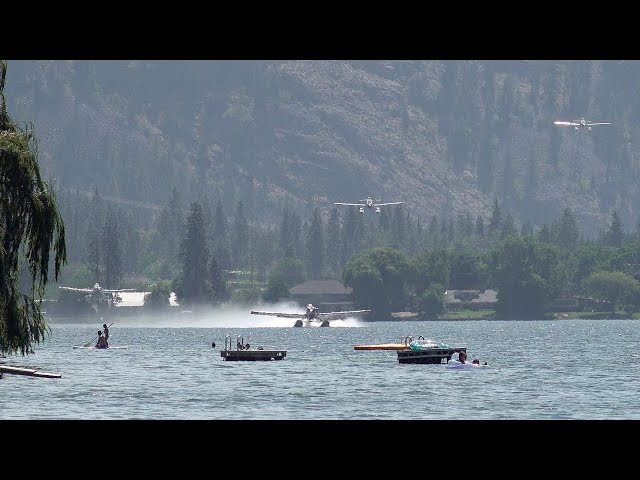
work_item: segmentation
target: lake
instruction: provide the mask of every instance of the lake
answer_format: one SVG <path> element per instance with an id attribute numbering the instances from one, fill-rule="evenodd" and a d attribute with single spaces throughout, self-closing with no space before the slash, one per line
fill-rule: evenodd
<path id="1" fill-rule="evenodd" d="M 130 346 L 126 349 L 92 350 L 72 349 L 94 338 L 101 324 L 51 324 L 51 336 L 29 356 L 9 356 L 2 360 L 11 365 L 33 366 L 43 371 L 63 374 L 61 380 L 7 375 L 0 381 L 1 419 L 389 419 L 640 419 L 637 394 L 640 389 L 640 359 L 637 348 L 640 337 L 640 320 L 471 321 L 408 321 L 366 322 L 353 319 L 333 322 L 331 328 L 292 328 L 289 319 L 231 315 L 197 320 L 176 318 L 162 323 L 116 320 L 110 331 L 109 346 Z M 456 346 L 468 347 L 469 360 L 477 358 L 490 364 L 485 368 L 469 370 L 448 369 L 445 365 L 399 365 L 395 351 L 354 351 L 353 345 L 398 342 L 405 335 L 422 336 Z M 224 362 L 220 355 L 227 334 L 234 344 L 239 334 L 255 348 L 288 350 L 285 360 L 266 362 Z"/>

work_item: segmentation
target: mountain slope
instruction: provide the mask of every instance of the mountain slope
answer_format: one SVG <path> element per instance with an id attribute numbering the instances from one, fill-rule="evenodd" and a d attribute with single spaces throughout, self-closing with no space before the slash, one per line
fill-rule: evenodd
<path id="1" fill-rule="evenodd" d="M 520 223 L 531 221 L 535 226 L 554 220 L 565 207 L 573 207 L 584 230 L 592 233 L 606 226 L 611 212 L 616 209 L 628 228 L 637 220 L 640 196 L 638 189 L 638 152 L 635 140 L 640 132 L 639 96 L 634 90 L 640 75 L 639 62 L 401 61 L 9 61 L 6 92 L 8 108 L 14 118 L 34 121 L 40 139 L 43 170 L 63 187 L 87 190 L 96 185 L 101 193 L 136 202 L 163 204 L 175 184 L 186 199 L 221 196 L 229 212 L 236 201 L 244 200 L 251 220 L 278 221 L 280 204 L 286 199 L 298 208 L 318 204 L 326 215 L 335 201 L 352 202 L 369 195 L 387 201 L 406 200 L 411 215 L 427 221 L 432 217 L 468 213 L 488 218 L 494 198 Z M 595 116 L 614 125 L 587 133 L 553 126 L 553 120 Z"/>

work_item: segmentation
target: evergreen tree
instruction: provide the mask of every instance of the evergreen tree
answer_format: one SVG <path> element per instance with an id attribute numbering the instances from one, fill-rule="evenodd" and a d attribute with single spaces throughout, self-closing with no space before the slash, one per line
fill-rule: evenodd
<path id="1" fill-rule="evenodd" d="M 120 243 L 120 230 L 117 216 L 112 210 L 108 215 L 102 234 L 102 242 L 103 258 L 105 277 L 105 287 L 109 289 L 117 287 L 119 282 L 123 278 L 122 259 L 122 249 Z"/>
<path id="2" fill-rule="evenodd" d="M 615 247 L 621 247 L 623 243 L 624 237 L 624 233 L 622 227 L 622 223 L 616 211 L 613 211 L 611 218 L 611 222 L 609 230 L 607 235 L 608 245 Z"/>
<path id="3" fill-rule="evenodd" d="M 209 298 L 208 285 L 209 274 L 208 270 L 210 254 L 206 236 L 206 231 L 201 204 L 197 202 L 192 202 L 187 218 L 185 235 L 180 243 L 179 257 L 181 264 L 181 272 L 174 282 L 174 289 L 178 302 L 190 306 L 204 303 Z"/>
<path id="4" fill-rule="evenodd" d="M 326 254 L 327 254 L 326 263 L 329 269 L 332 273 L 337 274 L 339 270 L 340 234 L 340 219 L 338 209 L 334 207 L 330 214 L 327 225 Z"/>
<path id="5" fill-rule="evenodd" d="M 516 235 L 517 231 L 513 217 L 509 212 L 502 223 L 502 225 L 500 234 L 500 238 L 505 238 L 511 235 Z"/>
<path id="6" fill-rule="evenodd" d="M 221 303 L 229 299 L 229 293 L 227 289 L 227 285 L 224 273 L 220 265 L 216 260 L 215 256 L 211 256 L 209 264 L 208 281 L 208 288 L 210 293 L 210 297 L 213 303 Z"/>
<path id="7" fill-rule="evenodd" d="M 229 223 L 224 211 L 221 199 L 218 199 L 216 205 L 213 222 L 212 238 L 211 249 L 212 253 L 215 257 L 217 262 L 221 269 L 226 270 L 231 269 L 231 248 L 229 240 Z"/>
<path id="8" fill-rule="evenodd" d="M 538 240 L 542 243 L 544 243 L 548 244 L 552 243 L 552 235 L 549 226 L 545 224 L 541 229 L 538 234 Z"/>
<path id="9" fill-rule="evenodd" d="M 524 236 L 528 236 L 533 234 L 533 225 L 532 227 L 530 220 L 526 220 L 522 226 L 521 231 L 521 235 Z"/>
<path id="10" fill-rule="evenodd" d="M 102 257 L 101 232 L 100 234 L 101 226 L 93 224 L 89 225 L 88 235 L 87 256 L 87 261 L 91 267 L 94 273 L 95 282 L 99 284 L 100 278 L 100 265 L 102 262 Z"/>
<path id="11" fill-rule="evenodd" d="M 498 203 L 497 197 L 493 203 L 491 216 L 490 221 L 488 228 L 488 234 L 494 235 L 498 232 L 502 225 L 502 213 Z"/>
<path id="12" fill-rule="evenodd" d="M 574 213 L 571 208 L 565 208 L 561 216 L 558 226 L 558 245 L 566 249 L 572 250 L 576 248 L 579 238 L 579 232 L 576 218 Z"/>
<path id="13" fill-rule="evenodd" d="M 312 219 L 307 232 L 307 240 L 306 244 L 307 256 L 307 268 L 308 276 L 312 279 L 317 279 L 321 278 L 323 271 L 325 255 L 325 237 L 323 223 L 321 218 L 319 209 L 317 207 L 313 210 Z"/>
<path id="14" fill-rule="evenodd" d="M 236 267 L 240 268 L 247 265 L 247 261 L 249 237 L 249 233 L 248 222 L 245 216 L 243 202 L 239 201 L 236 205 L 233 228 L 231 235 L 231 250 L 233 263 Z"/>

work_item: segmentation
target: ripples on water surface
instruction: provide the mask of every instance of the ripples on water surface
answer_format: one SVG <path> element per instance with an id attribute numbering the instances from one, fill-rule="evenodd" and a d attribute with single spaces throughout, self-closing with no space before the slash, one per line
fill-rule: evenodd
<path id="1" fill-rule="evenodd" d="M 28 357 L 10 356 L 3 360 L 13 365 L 34 366 L 43 371 L 63 374 L 60 380 L 7 375 L 0 382 L 0 419 L 451 419 L 640 419 L 640 408 L 636 401 L 639 386 L 640 359 L 637 349 L 640 332 L 640 322 L 629 320 L 378 322 L 334 322 L 331 328 L 266 327 L 262 320 L 232 328 L 226 323 L 213 321 L 187 327 L 165 326 L 160 328 L 116 322 L 111 329 L 110 346 L 129 345 L 128 349 L 107 351 L 72 349 L 94 337 L 98 325 L 51 324 L 52 335 Z M 489 363 L 489 368 L 470 370 L 448 370 L 445 365 L 400 365 L 394 351 L 354 351 L 352 345 L 397 342 L 406 334 L 425 336 L 455 346 L 467 346 L 470 359 L 476 357 Z M 287 350 L 287 358 L 278 362 L 226 362 L 219 356 L 226 335 L 242 335 L 252 346 Z"/>

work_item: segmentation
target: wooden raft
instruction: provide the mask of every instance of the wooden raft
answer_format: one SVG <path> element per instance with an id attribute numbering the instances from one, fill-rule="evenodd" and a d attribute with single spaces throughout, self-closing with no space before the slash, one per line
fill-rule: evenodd
<path id="1" fill-rule="evenodd" d="M 410 348 L 408 345 L 400 343 L 386 343 L 388 344 L 366 345 L 355 345 L 353 350 L 406 350 Z"/>
<path id="2" fill-rule="evenodd" d="M 42 372 L 33 369 L 3 365 L 0 365 L 0 374 L 4 373 L 9 374 L 25 375 L 30 376 L 45 378 L 61 378 L 61 374 Z"/>

